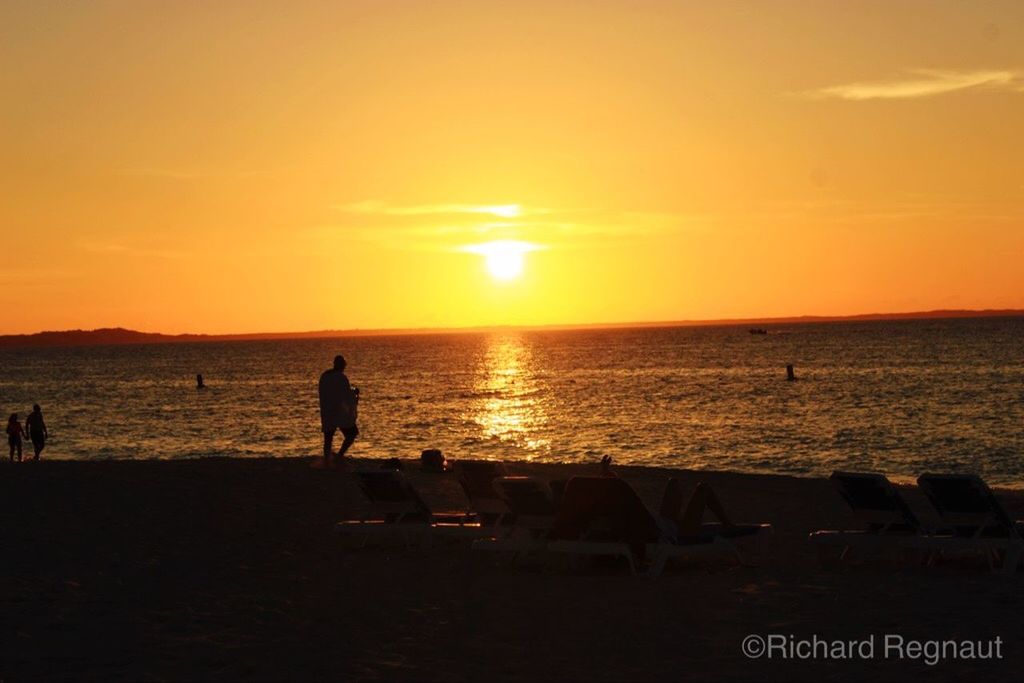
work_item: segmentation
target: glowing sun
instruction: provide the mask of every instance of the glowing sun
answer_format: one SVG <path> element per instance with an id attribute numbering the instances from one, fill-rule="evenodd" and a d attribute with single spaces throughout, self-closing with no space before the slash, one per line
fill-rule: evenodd
<path id="1" fill-rule="evenodd" d="M 465 247 L 466 251 L 479 254 L 484 256 L 486 267 L 491 276 L 497 280 L 506 281 L 513 280 L 521 275 L 524 267 L 524 254 L 539 249 L 537 245 L 526 242 L 511 240 L 500 240 Z"/>

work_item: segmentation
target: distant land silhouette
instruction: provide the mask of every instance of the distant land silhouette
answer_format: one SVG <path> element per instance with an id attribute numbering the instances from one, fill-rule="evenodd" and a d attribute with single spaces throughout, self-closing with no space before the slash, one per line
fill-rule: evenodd
<path id="1" fill-rule="evenodd" d="M 522 326 L 489 326 L 450 328 L 410 328 L 329 330 L 301 332 L 226 334 L 168 334 L 143 332 L 121 328 L 103 328 L 91 330 L 46 331 L 29 334 L 0 335 L 0 348 L 122 345 L 301 339 L 336 338 L 366 336 L 389 336 L 480 332 L 503 330 L 554 330 L 676 327 L 793 324 L 865 321 L 1017 317 L 1024 317 L 1024 309 L 955 310 L 951 309 L 916 312 L 863 314 L 844 316 L 802 316 L 767 318 L 747 318 L 671 321 Z"/>

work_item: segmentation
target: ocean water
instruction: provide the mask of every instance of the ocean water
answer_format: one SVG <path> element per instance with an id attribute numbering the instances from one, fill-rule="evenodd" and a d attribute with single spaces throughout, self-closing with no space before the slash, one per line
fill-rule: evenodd
<path id="1" fill-rule="evenodd" d="M 85 459 L 174 459 L 216 454 L 241 457 L 316 455 L 321 449 L 315 384 L 337 352 L 348 357 L 350 381 L 361 389 L 360 438 L 351 454 L 370 457 L 416 457 L 423 448 L 440 447 L 449 457 L 591 462 L 608 453 L 621 463 L 798 474 L 826 474 L 838 468 L 875 470 L 908 477 L 926 471 L 974 471 L 1002 485 L 1024 485 L 1024 318 L 991 319 L 770 325 L 768 335 L 752 335 L 743 327 L 693 327 L 451 334 L 310 340 L 0 350 L 0 410 L 23 417 L 34 401 L 41 404 L 52 436 L 44 458 Z M 201 392 L 194 387 L 194 374 L 203 373 L 209 388 Z M 798 381 L 785 381 L 785 364 L 794 363 Z"/>

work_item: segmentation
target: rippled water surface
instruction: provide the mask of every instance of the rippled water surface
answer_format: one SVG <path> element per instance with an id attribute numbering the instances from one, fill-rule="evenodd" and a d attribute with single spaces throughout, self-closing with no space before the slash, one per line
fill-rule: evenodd
<path id="1" fill-rule="evenodd" d="M 317 454 L 320 445 L 315 383 L 336 352 L 347 355 L 351 382 L 361 388 L 360 437 L 352 455 L 415 457 L 425 447 L 439 447 L 452 457 L 587 461 L 608 453 L 621 462 L 669 466 L 821 474 L 837 468 L 872 469 L 909 476 L 925 470 L 974 470 L 1001 484 L 1024 484 L 1024 318 L 771 326 L 767 336 L 734 327 L 524 332 L 85 348 L 0 350 L 0 411 L 25 413 L 34 401 L 41 404 L 53 437 L 44 458 L 177 458 L 216 454 L 245 456 Z M 203 372 L 210 389 L 196 392 L 193 375 Z M 798 381 L 785 382 L 785 364 L 795 364 Z"/>

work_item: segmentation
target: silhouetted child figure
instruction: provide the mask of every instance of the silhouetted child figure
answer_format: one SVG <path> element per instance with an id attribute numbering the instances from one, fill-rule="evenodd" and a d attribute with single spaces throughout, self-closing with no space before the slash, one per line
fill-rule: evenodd
<path id="1" fill-rule="evenodd" d="M 17 459 L 20 463 L 22 459 L 23 441 L 24 431 L 19 421 L 17 413 L 13 413 L 9 419 L 6 431 L 8 435 L 8 441 L 10 449 L 10 460 L 13 462 L 15 458 L 15 452 L 17 452 Z"/>
<path id="2" fill-rule="evenodd" d="M 25 429 L 33 446 L 34 452 L 34 460 L 39 460 L 40 454 L 45 447 L 45 443 L 48 436 L 48 431 L 39 405 L 34 403 L 32 411 L 26 419 L 25 424 Z"/>

